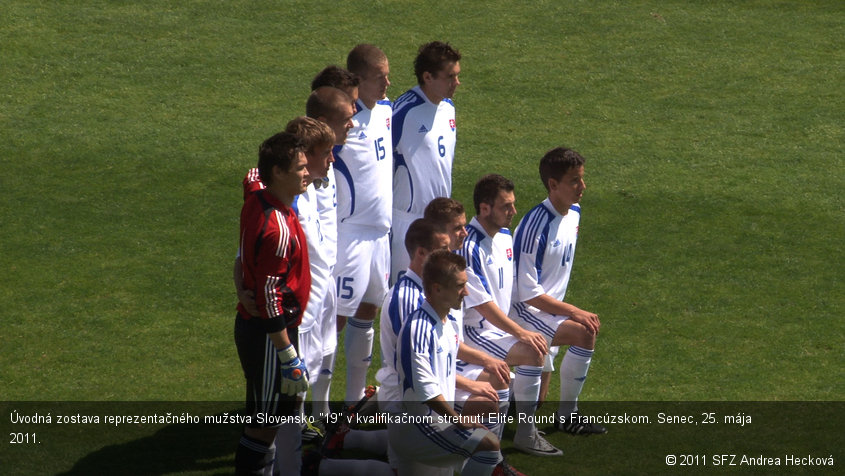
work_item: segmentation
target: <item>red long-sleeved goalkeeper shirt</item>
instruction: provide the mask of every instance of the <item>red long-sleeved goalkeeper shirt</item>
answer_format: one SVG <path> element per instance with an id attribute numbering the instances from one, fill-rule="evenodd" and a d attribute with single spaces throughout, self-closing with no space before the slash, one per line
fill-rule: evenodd
<path id="1" fill-rule="evenodd" d="M 254 291 L 260 316 L 251 316 L 242 305 L 238 304 L 238 312 L 246 319 L 259 317 L 266 320 L 268 334 L 285 328 L 298 326 L 308 301 L 311 284 L 310 268 L 305 235 L 294 211 L 276 199 L 265 189 L 247 195 L 241 214 L 240 223 L 240 258 L 242 266 L 244 287 Z"/>

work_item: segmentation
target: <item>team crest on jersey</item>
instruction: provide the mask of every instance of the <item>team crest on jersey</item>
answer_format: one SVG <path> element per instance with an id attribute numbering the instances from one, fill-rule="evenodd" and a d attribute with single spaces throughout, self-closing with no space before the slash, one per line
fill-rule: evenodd
<path id="1" fill-rule="evenodd" d="M 508 260 L 512 262 L 513 256 L 512 248 L 508 248 L 506 251 L 506 255 Z"/>
<path id="2" fill-rule="evenodd" d="M 455 119 L 450 119 L 449 122 L 450 127 L 452 131 L 455 131 L 456 127 L 456 123 Z"/>
<path id="3" fill-rule="evenodd" d="M 389 117 L 387 118 L 386 119 L 386 127 L 389 131 L 390 130 L 391 120 L 391 118 Z"/>

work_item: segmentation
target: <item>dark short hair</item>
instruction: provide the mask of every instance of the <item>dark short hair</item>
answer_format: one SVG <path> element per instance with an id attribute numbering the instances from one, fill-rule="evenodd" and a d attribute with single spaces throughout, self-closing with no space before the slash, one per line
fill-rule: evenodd
<path id="1" fill-rule="evenodd" d="M 334 117 L 341 113 L 344 105 L 352 104 L 351 98 L 343 91 L 337 88 L 330 86 L 321 86 L 316 89 L 310 94 L 306 103 L 306 114 L 308 117 L 315 118 L 323 117 L 327 118 Z"/>
<path id="2" fill-rule="evenodd" d="M 455 253 L 444 250 L 438 250 L 431 253 L 426 260 L 423 266 L 423 273 L 422 277 L 424 290 L 425 294 L 430 294 L 432 289 L 433 284 L 448 285 L 457 273 L 466 269 L 466 260 L 461 256 Z"/>
<path id="3" fill-rule="evenodd" d="M 439 41 L 434 41 L 425 44 L 420 47 L 417 55 L 414 61 L 414 70 L 419 84 L 423 85 L 423 73 L 428 72 L 433 75 L 443 70 L 447 64 L 460 61 L 461 55 L 459 51 L 447 43 Z"/>
<path id="4" fill-rule="evenodd" d="M 585 160 L 577 151 L 563 147 L 557 147 L 549 151 L 541 158 L 539 166 L 539 172 L 542 183 L 548 192 L 550 188 L 547 182 L 551 179 L 559 180 L 572 168 L 584 165 Z"/>
<path id="5" fill-rule="evenodd" d="M 444 230 L 455 217 L 465 214 L 464 206 L 456 200 L 446 197 L 437 197 L 430 202 L 426 207 L 424 211 L 424 218 L 435 224 L 439 229 Z"/>
<path id="6" fill-rule="evenodd" d="M 286 171 L 290 170 L 299 153 L 304 152 L 303 142 L 296 135 L 286 132 L 280 132 L 267 139 L 260 145 L 259 150 L 258 168 L 261 181 L 266 185 L 272 184 L 272 174 L 274 166 L 278 166 L 281 170 Z"/>
<path id="7" fill-rule="evenodd" d="M 473 201 L 476 213 L 480 215 L 480 205 L 484 203 L 492 206 L 501 191 L 510 192 L 514 191 L 515 187 L 512 181 L 499 174 L 487 174 L 477 181 L 473 194 Z"/>
<path id="8" fill-rule="evenodd" d="M 370 68 L 388 60 L 387 57 L 381 49 L 374 45 L 370 44 L 359 44 L 350 51 L 347 57 L 347 69 L 355 74 L 360 76 L 365 74 Z"/>
<path id="9" fill-rule="evenodd" d="M 311 86 L 311 90 L 313 91 L 321 87 L 328 86 L 336 88 L 345 91 L 360 85 L 360 78 L 356 75 L 347 70 L 335 65 L 329 65 L 316 75 L 312 81 Z"/>
<path id="10" fill-rule="evenodd" d="M 409 255 L 412 259 L 418 248 L 422 248 L 428 250 L 433 250 L 438 244 L 435 238 L 438 233 L 442 233 L 439 227 L 430 220 L 424 218 L 420 218 L 411 223 L 406 233 L 404 240 L 405 248 Z"/>

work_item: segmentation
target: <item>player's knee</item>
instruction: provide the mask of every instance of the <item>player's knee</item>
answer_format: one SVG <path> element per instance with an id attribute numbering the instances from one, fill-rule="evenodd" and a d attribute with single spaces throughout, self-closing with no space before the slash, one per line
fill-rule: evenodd
<path id="1" fill-rule="evenodd" d="M 545 360 L 545 355 L 539 352 L 540 351 L 536 351 L 532 353 L 531 357 L 531 361 L 529 365 L 537 367 L 541 367 L 544 366 Z"/>
<path id="2" fill-rule="evenodd" d="M 377 312 L 378 308 L 375 304 L 363 302 L 361 302 L 358 307 L 355 313 L 355 318 L 361 320 L 371 321 L 375 319 Z"/>
<path id="3" fill-rule="evenodd" d="M 498 439 L 492 432 L 488 432 L 478 445 L 473 453 L 484 451 L 500 451 L 500 444 Z"/>
<path id="4" fill-rule="evenodd" d="M 596 334 L 591 334 L 585 327 L 580 336 L 580 343 L 575 344 L 585 349 L 592 350 L 595 348 L 596 340 Z"/>

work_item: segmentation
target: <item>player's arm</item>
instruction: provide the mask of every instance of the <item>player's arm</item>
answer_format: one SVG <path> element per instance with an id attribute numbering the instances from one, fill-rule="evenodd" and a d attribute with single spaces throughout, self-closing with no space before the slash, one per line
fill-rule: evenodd
<path id="1" fill-rule="evenodd" d="M 547 294 L 541 294 L 525 301 L 525 303 L 547 313 L 563 316 L 569 316 L 572 320 L 585 326 L 590 333 L 594 335 L 598 333 L 600 328 L 600 322 L 597 314 L 583 310 L 571 304 L 558 300 Z"/>
<path id="2" fill-rule="evenodd" d="M 484 352 L 466 345 L 464 342 L 460 342 L 457 354 L 457 358 L 466 362 L 482 366 L 495 381 L 506 384 L 510 382 L 510 369 L 507 363 L 492 356 Z"/>
<path id="3" fill-rule="evenodd" d="M 233 271 L 233 279 L 237 295 L 240 302 L 251 316 L 258 316 L 259 312 L 255 300 L 255 293 L 251 290 L 245 288 L 244 286 L 242 264 L 239 257 L 235 259 Z"/>
<path id="4" fill-rule="evenodd" d="M 289 239 L 288 233 L 281 233 L 277 229 L 264 236 L 268 245 L 262 247 L 257 260 L 256 275 L 257 280 L 256 291 L 256 304 L 268 335 L 276 349 L 279 360 L 282 379 L 282 394 L 293 395 L 306 391 L 308 387 L 307 368 L 299 357 L 296 349 L 291 343 L 287 333 L 287 328 L 299 320 L 307 302 L 300 302 L 293 290 L 298 284 L 299 277 L 289 271 L 289 257 L 295 252 L 290 244 L 284 240 Z M 278 253 L 277 250 L 287 247 L 287 253 Z M 280 228 L 286 224 L 276 223 Z M 277 242 L 277 246 L 268 246 Z"/>
<path id="5" fill-rule="evenodd" d="M 574 306 L 556 299 L 547 293 L 545 287 L 540 283 L 537 256 L 538 251 L 545 248 L 545 239 L 539 231 L 541 227 L 528 227 L 535 231 L 533 235 L 520 225 L 515 236 L 515 251 L 518 255 L 514 287 L 514 299 L 518 302 L 523 302 L 549 314 L 568 316 L 574 321 L 583 324 L 591 334 L 595 334 L 599 331 L 600 323 L 596 314 L 584 311 Z"/>
<path id="6" fill-rule="evenodd" d="M 528 331 L 517 324 L 512 320 L 492 301 L 488 301 L 473 308 L 493 325 L 524 343 L 541 355 L 546 355 L 548 346 L 545 337 L 539 333 Z"/>

